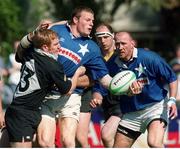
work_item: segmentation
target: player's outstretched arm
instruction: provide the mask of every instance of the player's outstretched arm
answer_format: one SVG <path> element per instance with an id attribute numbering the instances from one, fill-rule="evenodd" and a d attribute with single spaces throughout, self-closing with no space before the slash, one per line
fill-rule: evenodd
<path id="1" fill-rule="evenodd" d="M 50 28 L 55 25 L 60 25 L 65 24 L 69 21 L 66 20 L 61 21 L 48 24 L 48 28 Z"/>
<path id="2" fill-rule="evenodd" d="M 107 90 L 109 87 L 110 83 L 112 79 L 112 77 L 108 74 L 106 75 L 99 80 L 102 86 L 106 88 Z"/>
<path id="3" fill-rule="evenodd" d="M 84 88 L 88 87 L 91 87 L 93 84 L 93 80 L 91 80 L 91 78 L 87 75 L 86 74 L 84 75 L 79 77 L 78 80 L 77 86 L 80 87 L 86 87 Z"/>

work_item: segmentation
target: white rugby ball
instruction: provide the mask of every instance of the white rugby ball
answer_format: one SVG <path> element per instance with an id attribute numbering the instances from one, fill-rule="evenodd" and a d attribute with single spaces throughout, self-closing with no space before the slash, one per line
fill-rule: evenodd
<path id="1" fill-rule="evenodd" d="M 133 81 L 134 82 L 136 80 L 136 76 L 134 72 L 129 70 L 125 70 L 125 71 L 120 72 L 115 75 L 112 79 L 110 83 L 109 88 L 110 92 L 114 95 L 123 95 L 127 94 L 127 93 L 129 90 L 129 88 Z"/>

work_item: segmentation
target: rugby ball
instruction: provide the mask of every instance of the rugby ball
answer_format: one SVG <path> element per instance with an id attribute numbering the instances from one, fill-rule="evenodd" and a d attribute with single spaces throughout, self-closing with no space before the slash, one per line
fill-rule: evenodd
<path id="1" fill-rule="evenodd" d="M 112 79 L 110 83 L 109 88 L 110 92 L 114 95 L 126 95 L 128 93 L 130 85 L 136 80 L 136 76 L 134 72 L 129 70 L 124 70 L 126 71 L 122 71 L 116 74 Z"/>

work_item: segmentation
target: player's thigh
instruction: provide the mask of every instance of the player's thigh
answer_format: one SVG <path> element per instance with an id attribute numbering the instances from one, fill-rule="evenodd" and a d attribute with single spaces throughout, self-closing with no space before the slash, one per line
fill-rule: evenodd
<path id="1" fill-rule="evenodd" d="M 53 118 L 46 116 L 42 116 L 41 122 L 40 123 L 38 127 L 38 140 L 42 141 L 43 140 L 51 140 L 51 142 L 54 141 L 55 137 L 56 125 L 55 118 Z"/>
<path id="2" fill-rule="evenodd" d="M 64 139 L 68 140 L 72 138 L 73 139 L 75 138 L 75 134 L 77 129 L 77 125 L 79 120 L 80 111 L 81 101 L 81 96 L 78 94 L 72 94 L 68 99 L 66 103 L 63 108 L 59 111 L 58 110 L 60 117 L 59 116 L 60 121 L 60 125 L 61 135 L 63 138 Z M 65 137 L 68 136 L 67 138 Z"/>
<path id="3" fill-rule="evenodd" d="M 12 148 L 31 148 L 32 146 L 32 142 L 11 142 L 10 144 Z"/>
<path id="4" fill-rule="evenodd" d="M 142 133 L 137 139 L 134 143 L 132 147 L 133 148 L 149 148 L 147 141 L 147 131 L 144 132 L 146 133 Z"/>
<path id="5" fill-rule="evenodd" d="M 149 125 L 147 131 L 148 129 L 148 142 L 151 144 L 153 144 L 157 142 L 163 142 L 165 133 L 166 126 L 166 122 L 161 120 L 162 119 L 156 119 L 158 120 L 153 120 Z"/>
<path id="6" fill-rule="evenodd" d="M 155 104 L 148 109 L 147 109 L 149 113 L 147 116 L 147 124 L 146 122 L 148 133 L 148 142 L 151 146 L 153 144 L 159 146 L 159 145 L 162 146 L 162 144 L 165 132 L 166 127 L 169 122 L 168 118 L 168 114 L 167 101 L 165 98 L 165 100 Z"/>
<path id="7" fill-rule="evenodd" d="M 132 146 L 135 141 L 141 134 L 141 132 L 140 131 L 136 131 L 132 129 L 132 126 L 134 125 L 127 127 L 125 127 L 120 124 L 122 124 L 121 121 L 123 120 L 120 120 L 120 122 L 118 126 L 117 131 L 115 136 L 114 147 L 119 147 L 128 148 Z M 130 120 L 124 122 L 126 122 L 127 125 L 129 121 Z"/>
<path id="8" fill-rule="evenodd" d="M 125 135 L 121 133 L 117 132 L 115 136 L 115 140 L 114 143 L 113 148 L 122 148 L 120 147 L 125 148 L 130 148 L 134 142 L 134 139 L 130 138 Z"/>
<path id="9" fill-rule="evenodd" d="M 107 120 L 102 128 L 102 130 L 101 134 L 104 136 L 108 136 L 114 138 L 115 135 L 117 130 L 120 119 L 120 117 L 116 116 L 110 116 L 108 120 Z"/>
<path id="10" fill-rule="evenodd" d="M 81 101 L 81 95 L 77 94 L 71 94 L 71 96 L 67 99 L 66 100 L 65 104 L 62 108 L 57 111 L 61 119 L 68 118 L 72 118 L 77 120 L 78 122 L 79 120 L 80 111 Z"/>
<path id="11" fill-rule="evenodd" d="M 71 117 L 64 117 L 60 119 L 60 124 L 59 122 L 60 126 L 61 134 L 62 139 L 70 139 L 71 141 L 71 137 L 73 140 L 75 137 L 76 132 L 77 128 L 78 122 L 77 120 Z"/>

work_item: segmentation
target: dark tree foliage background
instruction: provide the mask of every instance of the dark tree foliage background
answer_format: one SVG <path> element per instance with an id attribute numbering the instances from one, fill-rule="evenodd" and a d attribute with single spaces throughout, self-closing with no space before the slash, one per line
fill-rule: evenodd
<path id="1" fill-rule="evenodd" d="M 23 33 L 23 23 L 24 22 L 20 21 L 21 12 L 21 8 L 18 5 L 17 1 L 7 0 L 3 0 L 5 1 L 0 1 L 0 55 L 4 57 L 7 57 L 9 53 L 13 52 L 11 50 L 12 44 L 14 40 L 15 39 L 19 37 L 19 35 Z"/>
<path id="2" fill-rule="evenodd" d="M 23 35 L 32 30 L 36 27 L 40 20 L 47 18 L 50 18 L 55 21 L 64 20 L 69 20 L 72 10 L 76 7 L 82 5 L 88 6 L 88 7 L 92 8 L 95 13 L 95 25 L 100 22 L 103 21 L 110 23 L 113 21 L 113 16 L 117 11 L 120 5 L 124 3 L 131 4 L 134 0 L 116 0 L 112 1 L 113 3 L 112 9 L 108 12 L 111 17 L 104 19 L 104 16 L 107 12 L 106 8 L 108 0 L 1 0 L 0 3 L 0 55 L 5 58 L 8 58 L 9 53 L 13 52 L 13 41 L 20 39 Z M 151 7 L 156 11 L 160 13 L 162 17 L 161 32 L 160 32 L 164 37 L 163 41 L 154 41 L 153 38 L 155 34 L 150 38 L 143 42 L 139 41 L 140 45 L 155 48 L 161 52 L 159 53 L 167 53 L 169 54 L 164 54 L 167 59 L 173 56 L 173 50 L 176 43 L 180 42 L 180 0 L 135 0 L 140 4 L 138 5 L 146 4 Z M 171 52 L 171 54 L 165 51 L 166 50 Z"/>

